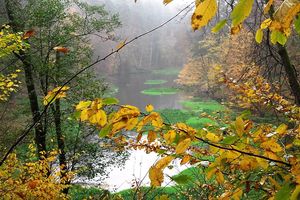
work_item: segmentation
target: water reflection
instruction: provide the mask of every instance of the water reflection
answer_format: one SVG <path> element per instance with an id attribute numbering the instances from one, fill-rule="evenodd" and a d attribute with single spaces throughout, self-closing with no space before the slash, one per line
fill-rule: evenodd
<path id="1" fill-rule="evenodd" d="M 117 97 L 120 100 L 121 104 L 127 104 L 134 105 L 140 108 L 144 108 L 147 104 L 151 104 L 157 109 L 170 108 L 179 109 L 183 108 L 179 102 L 185 98 L 184 94 L 180 92 L 176 94 L 170 95 L 164 95 L 154 96 L 142 94 L 141 91 L 151 88 L 168 87 L 176 87 L 174 80 L 177 76 L 163 75 L 155 74 L 150 71 L 146 72 L 126 73 L 122 71 L 116 75 L 112 77 L 112 82 L 119 88 L 118 92 Z M 155 85 L 148 85 L 143 83 L 148 80 L 166 80 L 167 83 Z"/>

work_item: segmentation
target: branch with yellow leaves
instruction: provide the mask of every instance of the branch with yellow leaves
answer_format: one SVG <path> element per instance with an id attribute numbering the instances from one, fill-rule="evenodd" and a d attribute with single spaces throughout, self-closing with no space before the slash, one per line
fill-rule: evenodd
<path id="1" fill-rule="evenodd" d="M 31 124 L 21 135 L 16 141 L 8 150 L 3 157 L 0 162 L 0 166 L 2 165 L 7 158 L 10 153 L 12 153 L 15 148 L 30 132 L 38 123 L 42 118 L 42 117 L 46 112 L 50 106 L 50 105 L 67 85 L 68 84 L 73 81 L 76 77 L 84 72 L 88 69 L 103 61 L 122 50 L 124 48 L 135 41 L 153 32 L 163 27 L 172 21 L 176 18 L 186 10 L 190 8 L 193 4 L 194 3 L 191 3 L 182 9 L 175 15 L 160 25 L 150 30 L 139 35 L 128 41 L 124 41 L 120 43 L 116 49 L 109 53 L 105 56 L 101 58 L 98 57 L 97 60 L 77 72 L 70 78 L 69 78 L 58 88 L 57 89 L 55 93 L 52 97 L 52 99 L 49 99 L 47 106 L 46 104 L 38 119 Z"/>

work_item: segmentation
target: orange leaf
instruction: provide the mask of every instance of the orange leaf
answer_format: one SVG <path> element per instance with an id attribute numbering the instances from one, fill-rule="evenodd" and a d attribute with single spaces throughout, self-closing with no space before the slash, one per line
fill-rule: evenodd
<path id="1" fill-rule="evenodd" d="M 69 49 L 65 47 L 57 46 L 58 47 L 54 47 L 53 49 L 58 52 L 61 52 L 65 54 L 69 52 Z"/>
<path id="2" fill-rule="evenodd" d="M 157 137 L 156 132 L 152 131 L 149 131 L 148 136 L 147 138 L 149 143 L 153 142 L 156 138 Z"/>
<path id="3" fill-rule="evenodd" d="M 176 154 L 181 154 L 185 152 L 188 148 L 190 146 L 191 140 L 192 139 L 188 138 L 184 140 L 179 143 L 176 148 Z"/>
<path id="4" fill-rule="evenodd" d="M 29 30 L 26 32 L 25 33 L 23 36 L 23 39 L 27 39 L 35 35 L 35 31 L 32 29 L 30 30 Z"/>
<path id="5" fill-rule="evenodd" d="M 180 164 L 183 165 L 189 162 L 191 158 L 191 156 L 187 154 L 187 155 L 184 156 L 181 161 Z"/>
<path id="6" fill-rule="evenodd" d="M 162 170 L 158 169 L 154 166 L 152 166 L 149 171 L 149 178 L 151 181 L 151 186 L 160 186 L 164 179 L 163 173 Z"/>
<path id="7" fill-rule="evenodd" d="M 155 167 L 158 169 L 162 170 L 167 167 L 174 158 L 173 156 L 167 156 L 163 158 L 156 163 Z"/>

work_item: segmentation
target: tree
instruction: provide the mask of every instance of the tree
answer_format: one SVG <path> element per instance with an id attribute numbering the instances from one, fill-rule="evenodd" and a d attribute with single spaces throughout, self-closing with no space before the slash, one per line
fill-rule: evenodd
<path id="1" fill-rule="evenodd" d="M 14 34 L 9 31 L 10 26 L 3 26 L 0 32 L 0 48 L 1 46 L 0 53 L 0 58 L 4 58 L 4 57 L 8 56 L 14 52 L 17 52 L 24 49 L 28 47 L 24 46 L 21 33 Z M 4 75 L 2 72 L 8 71 L 8 67 L 4 67 L 1 69 L 0 76 L 0 102 L 7 101 L 10 96 L 11 93 L 16 91 L 18 87 L 20 82 L 17 80 L 18 74 L 21 71 L 18 69 L 13 73 L 8 74 Z"/>
<path id="2" fill-rule="evenodd" d="M 37 146 L 37 151 L 41 159 L 45 157 L 44 154 L 51 146 L 50 142 L 54 132 L 57 143 L 57 147 L 59 151 L 59 161 L 62 168 L 61 178 L 63 178 L 68 170 L 74 170 L 77 165 L 84 156 L 77 156 L 83 149 L 74 147 L 83 146 L 77 142 L 87 142 L 88 138 L 86 136 L 79 140 L 75 140 L 76 144 L 67 144 L 65 138 L 69 131 L 74 131 L 66 126 L 71 124 L 65 123 L 65 119 L 70 115 L 71 109 L 68 114 L 62 110 L 71 102 L 62 103 L 59 97 L 56 99 L 54 104 L 51 104 L 43 117 L 43 120 L 39 120 L 41 112 L 48 106 L 48 102 L 40 103 L 40 96 L 51 95 L 48 91 L 62 84 L 66 77 L 72 76 L 77 70 L 90 63 L 92 56 L 91 46 L 89 43 L 89 37 L 94 34 L 99 38 L 111 38 L 112 31 L 121 25 L 117 15 L 112 15 L 105 10 L 104 6 L 94 6 L 78 1 L 66 1 L 62 0 L 46 1 L 29 0 L 24 6 L 21 1 L 15 0 L 13 1 L 5 1 L 8 18 L 14 32 L 24 31 L 31 34 L 25 38 L 25 44 L 30 44 L 31 50 L 25 51 L 13 52 L 16 56 L 23 64 L 25 75 L 25 79 L 31 107 L 31 112 L 33 116 L 33 121 L 38 123 L 35 127 L 35 142 Z M 71 86 L 74 88 L 73 97 L 79 98 L 75 94 L 84 94 L 77 92 L 85 85 L 87 81 L 100 82 L 94 85 L 93 95 L 102 96 L 107 87 L 98 80 L 95 76 L 91 76 L 91 71 L 75 79 L 79 82 Z M 80 126 L 79 133 L 83 135 L 91 134 L 85 127 Z M 121 159 L 109 159 L 108 165 L 121 160 L 123 155 L 119 155 Z M 70 163 L 68 163 L 67 150 L 78 158 L 69 158 Z M 102 156 L 107 156 L 111 154 L 108 151 L 103 151 Z M 97 144 L 89 145 L 95 148 Z M 103 173 L 103 168 L 97 169 Z M 97 153 L 102 150 L 97 148 Z M 86 90 L 85 97 L 88 97 Z M 27 13 L 27 15 L 20 14 Z"/>

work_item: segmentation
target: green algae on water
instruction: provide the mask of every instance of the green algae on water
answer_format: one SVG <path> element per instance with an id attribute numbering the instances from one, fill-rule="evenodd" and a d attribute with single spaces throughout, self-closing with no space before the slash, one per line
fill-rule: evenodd
<path id="1" fill-rule="evenodd" d="M 167 81 L 165 80 L 148 80 L 144 82 L 144 84 L 151 85 L 157 85 L 167 83 Z"/>
<path id="2" fill-rule="evenodd" d="M 206 112 L 211 113 L 215 111 L 222 111 L 226 108 L 225 107 L 216 101 L 212 100 L 208 101 L 199 100 L 197 99 L 193 99 L 195 100 L 185 101 L 180 102 L 183 106 L 185 109 L 194 111 L 195 112 Z"/>
<path id="3" fill-rule="evenodd" d="M 172 95 L 176 94 L 179 90 L 175 88 L 167 88 L 161 87 L 163 88 L 152 88 L 141 91 L 142 94 L 155 96 L 164 95 Z"/>

